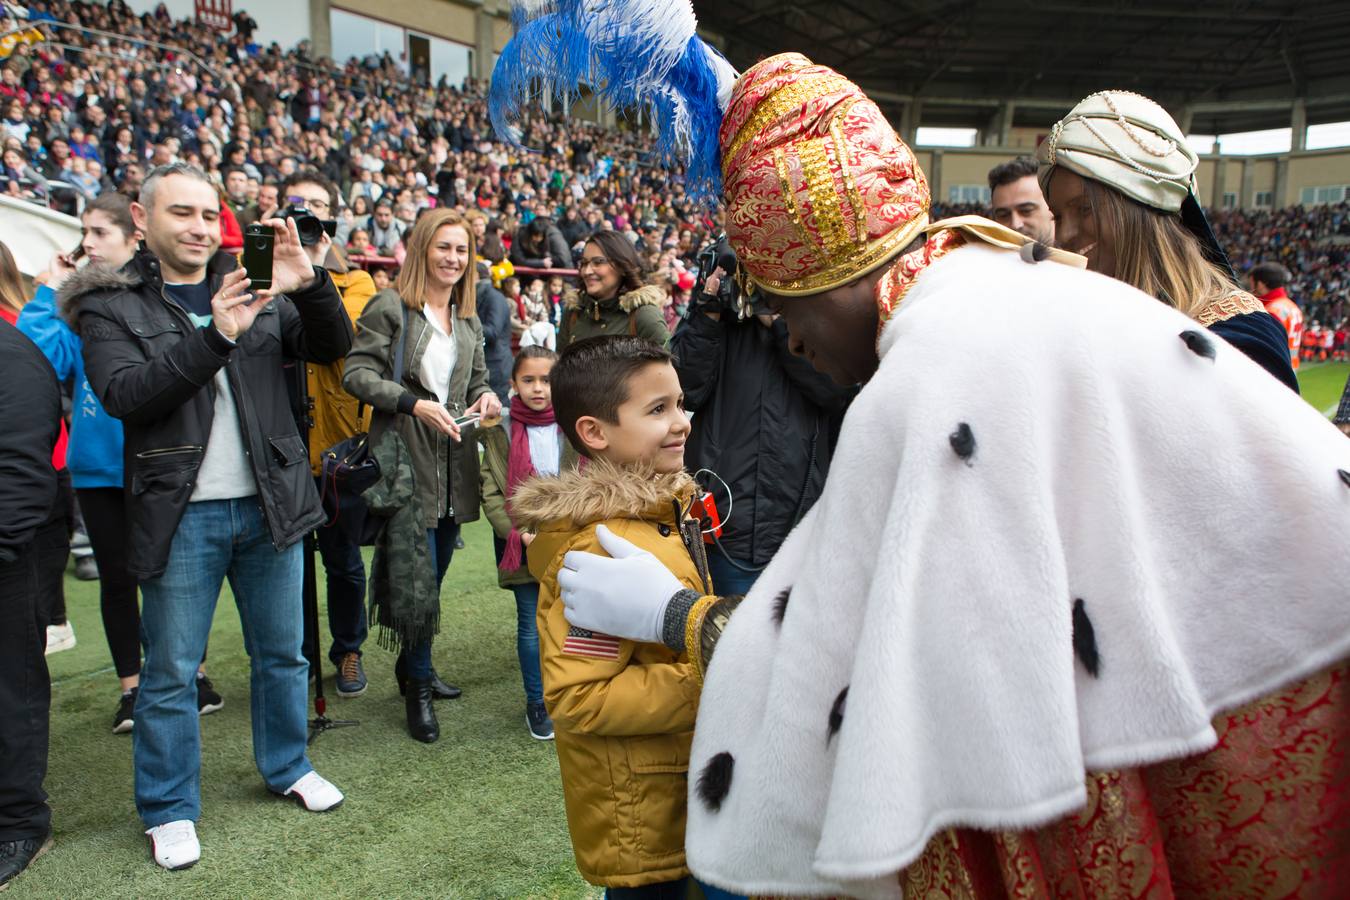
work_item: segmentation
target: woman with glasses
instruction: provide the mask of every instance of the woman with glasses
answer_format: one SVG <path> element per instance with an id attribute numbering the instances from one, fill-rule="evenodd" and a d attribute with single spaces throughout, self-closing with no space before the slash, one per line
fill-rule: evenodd
<path id="1" fill-rule="evenodd" d="M 559 352 L 576 340 L 607 334 L 623 334 L 645 338 L 664 347 L 668 344 L 670 336 L 662 313 L 665 291 L 659 286 L 643 284 L 638 255 L 627 239 L 614 231 L 599 231 L 588 238 L 578 265 L 581 291 L 569 291 L 564 301 L 564 310 L 558 345 Z"/>

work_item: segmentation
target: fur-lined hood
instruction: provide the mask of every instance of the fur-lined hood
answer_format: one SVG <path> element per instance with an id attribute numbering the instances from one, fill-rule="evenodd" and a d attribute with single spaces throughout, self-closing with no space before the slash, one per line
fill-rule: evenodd
<path id="1" fill-rule="evenodd" d="M 624 469 L 602 460 L 590 460 L 582 468 L 567 471 L 555 477 L 536 477 L 520 485 L 510 502 L 511 517 L 521 530 L 537 533 L 547 530 L 573 530 L 615 518 L 640 519 L 677 523 L 672 500 L 679 500 L 682 509 L 697 485 L 688 473 L 658 474 L 647 468 Z"/>
<path id="2" fill-rule="evenodd" d="M 79 333 L 78 316 L 78 303 L 86 295 L 99 290 L 126 291 L 140 286 L 144 280 L 134 265 L 117 268 L 106 265 L 88 265 L 67 276 L 57 293 L 57 313 L 74 332 Z"/>
<path id="3" fill-rule="evenodd" d="M 644 285 L 635 290 L 618 295 L 618 307 L 623 313 L 630 313 L 642 306 L 662 307 L 666 297 L 666 291 L 658 285 Z M 588 309 L 593 305 L 603 305 L 609 301 L 596 301 L 573 287 L 565 292 L 563 301 L 565 309 L 572 310 Z"/>

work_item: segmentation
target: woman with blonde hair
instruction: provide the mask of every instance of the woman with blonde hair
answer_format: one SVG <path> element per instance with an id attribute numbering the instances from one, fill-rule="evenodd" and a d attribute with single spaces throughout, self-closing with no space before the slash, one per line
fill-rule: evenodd
<path id="1" fill-rule="evenodd" d="M 472 441 L 465 447 L 466 417 L 492 418 L 500 414 L 501 404 L 489 386 L 481 324 L 476 314 L 474 235 L 454 210 L 440 209 L 423 213 L 406 237 L 407 258 L 394 286 L 371 298 L 357 324 L 357 335 L 345 367 L 344 388 L 379 413 L 372 425 L 372 445 L 378 447 L 390 429 L 405 449 L 412 474 L 415 527 L 410 530 L 391 517 L 379 542 L 370 580 L 371 601 L 381 630 L 381 642 L 401 647 L 395 673 L 405 697 L 408 725 L 413 738 L 428 743 L 439 739 L 439 729 L 432 700 L 458 698 L 461 690 L 440 680 L 431 664 L 432 638 L 438 629 L 440 585 L 451 558 L 459 524 L 478 518 L 479 500 L 478 458 Z M 427 550 L 435 581 L 423 577 Z"/>
<path id="2" fill-rule="evenodd" d="M 1241 289 L 1225 254 L 1215 238 L 1196 197 L 1198 159 L 1175 122 L 1162 107 L 1146 97 L 1123 91 L 1102 91 L 1085 99 L 1057 124 L 1038 150 L 1041 185 L 1055 219 L 1056 241 L 1061 248 L 1087 256 L 1088 268 L 1125 282 L 1174 307 L 1221 336 L 1295 391 L 1299 389 L 1290 359 L 1285 331 L 1254 296 Z"/>

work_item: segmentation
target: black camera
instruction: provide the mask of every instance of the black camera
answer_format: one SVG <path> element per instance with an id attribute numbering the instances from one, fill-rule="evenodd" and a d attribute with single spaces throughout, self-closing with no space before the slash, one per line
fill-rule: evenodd
<path id="1" fill-rule="evenodd" d="M 753 291 L 749 295 L 743 294 L 740 285 L 739 263 L 724 233 L 719 235 L 699 253 L 696 259 L 698 272 L 693 294 L 694 301 L 691 305 L 691 311 L 696 306 L 734 317 L 738 321 L 743 321 L 758 312 L 756 305 L 759 291 Z M 708 277 L 719 267 L 724 273 L 715 294 L 705 294 L 705 284 Z"/>
<path id="2" fill-rule="evenodd" d="M 325 232 L 332 239 L 336 230 L 336 220 L 321 220 L 304 206 L 290 205 L 283 211 L 282 218 L 294 220 L 301 243 L 306 246 L 310 246 L 320 243 Z"/>

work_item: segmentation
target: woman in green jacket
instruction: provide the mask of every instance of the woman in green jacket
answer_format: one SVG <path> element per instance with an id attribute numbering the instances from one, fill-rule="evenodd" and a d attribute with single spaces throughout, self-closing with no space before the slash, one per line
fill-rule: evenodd
<path id="1" fill-rule="evenodd" d="M 532 737 L 539 740 L 553 739 L 553 727 L 544 705 L 538 630 L 536 620 L 539 586 L 529 573 L 524 554 L 534 535 L 516 529 L 508 507 L 516 487 L 534 475 L 556 475 L 576 467 L 579 457 L 556 424 L 552 410 L 550 373 L 558 354 L 539 345 L 522 348 L 514 363 L 511 378 L 512 397 L 509 413 L 504 413 L 501 424 L 479 432 L 484 451 L 481 467 L 482 508 L 493 528 L 499 586 L 512 590 L 517 606 L 517 649 L 526 698 L 526 722 Z"/>
<path id="2" fill-rule="evenodd" d="M 666 348 L 670 338 L 662 311 L 666 291 L 658 286 L 643 284 L 639 259 L 630 241 L 614 231 L 598 231 L 588 238 L 578 265 L 582 291 L 570 291 L 565 300 L 558 347 L 560 352 L 576 340 L 607 334 L 623 334 L 645 338 Z"/>
<path id="3" fill-rule="evenodd" d="M 431 642 L 439 623 L 439 587 L 452 556 L 459 523 L 477 519 L 479 502 L 476 446 L 463 446 L 460 419 L 471 414 L 491 419 L 501 412 L 501 404 L 489 387 L 481 325 L 476 315 L 473 235 L 453 210 L 434 210 L 423 215 L 406 238 L 407 259 L 395 285 L 370 299 L 357 324 L 357 336 L 347 359 L 343 384 L 348 393 L 393 419 L 386 419 L 406 446 L 436 577 L 435 596 L 378 595 L 372 590 L 372 601 L 385 634 L 402 648 L 395 668 L 401 692 L 405 693 L 409 731 L 415 739 L 430 743 L 440 737 L 432 699 L 459 697 L 460 690 L 439 680 L 431 665 Z M 398 382 L 391 380 L 399 341 L 404 349 L 404 370 Z"/>

